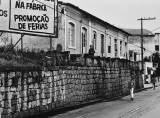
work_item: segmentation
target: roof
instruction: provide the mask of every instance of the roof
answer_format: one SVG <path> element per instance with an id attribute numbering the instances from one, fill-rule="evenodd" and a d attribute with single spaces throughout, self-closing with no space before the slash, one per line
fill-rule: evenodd
<path id="1" fill-rule="evenodd" d="M 70 3 L 65 3 L 61 1 L 59 1 L 59 3 L 64 5 L 69 6 L 79 11 L 80 11 L 88 16 L 93 18 L 94 19 L 99 21 L 107 25 L 106 26 L 106 27 L 109 26 L 114 28 L 130 36 L 131 36 L 131 34 L 122 29 L 110 24 L 107 22 L 89 13 L 81 9 L 77 6 L 74 5 Z"/>
<path id="2" fill-rule="evenodd" d="M 141 36 L 141 29 L 122 29 L 129 33 L 133 35 L 134 36 Z M 155 35 L 150 31 L 146 29 L 143 29 L 143 36 L 149 36 L 154 37 Z"/>

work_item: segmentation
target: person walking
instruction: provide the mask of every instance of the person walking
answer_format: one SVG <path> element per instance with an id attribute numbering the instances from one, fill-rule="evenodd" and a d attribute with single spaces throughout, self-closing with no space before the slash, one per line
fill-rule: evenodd
<path id="1" fill-rule="evenodd" d="M 134 90 L 135 84 L 134 79 L 131 79 L 130 83 L 129 81 L 129 86 L 131 98 L 132 101 L 134 98 Z"/>
<path id="2" fill-rule="evenodd" d="M 153 71 L 153 75 L 152 73 L 151 81 L 153 85 L 153 89 L 155 90 L 155 85 L 156 87 L 155 83 L 156 85 L 156 74 L 154 69 Z"/>

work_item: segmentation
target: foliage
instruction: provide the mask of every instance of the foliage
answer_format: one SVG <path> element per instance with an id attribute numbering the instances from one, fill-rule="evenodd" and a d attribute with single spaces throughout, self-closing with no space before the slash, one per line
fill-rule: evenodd
<path id="1" fill-rule="evenodd" d="M 154 63 L 158 63 L 160 60 L 160 54 L 157 52 L 152 54 L 152 59 Z"/>
<path id="2" fill-rule="evenodd" d="M 156 73 L 159 77 L 160 75 L 159 71 L 160 73 L 160 55 L 157 51 L 156 53 L 153 53 L 152 56 L 152 60 L 153 64 L 157 63 L 158 64 L 158 68 L 156 69 Z"/>
<path id="3" fill-rule="evenodd" d="M 40 66 L 40 64 L 45 53 L 44 51 L 40 51 L 34 50 L 34 49 L 30 51 L 31 50 L 20 50 L 22 49 L 15 50 L 13 47 L 13 45 L 9 45 L 5 46 L 1 46 L 0 49 L 0 65 L 15 66 L 28 66 L 26 65 L 30 66 L 28 65 L 33 66 Z"/>
<path id="4" fill-rule="evenodd" d="M 144 56 L 144 62 L 150 62 L 150 57 L 146 56 L 145 58 Z"/>

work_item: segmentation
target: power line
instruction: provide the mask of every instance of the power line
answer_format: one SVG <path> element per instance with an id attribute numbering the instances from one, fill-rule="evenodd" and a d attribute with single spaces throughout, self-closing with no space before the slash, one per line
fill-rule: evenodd
<path id="1" fill-rule="evenodd" d="M 131 44 L 137 47 L 141 48 L 142 47 L 131 42 L 128 42 Z M 151 51 L 145 48 L 143 48 L 144 50 L 149 52 L 153 54 L 154 52 Z"/>
<path id="2" fill-rule="evenodd" d="M 160 27 L 157 28 L 151 31 L 152 32 L 157 30 L 160 29 Z"/>

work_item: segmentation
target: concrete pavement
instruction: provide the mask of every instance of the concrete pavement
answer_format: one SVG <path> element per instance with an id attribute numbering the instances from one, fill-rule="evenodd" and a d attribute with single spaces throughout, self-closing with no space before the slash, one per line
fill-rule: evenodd
<path id="1" fill-rule="evenodd" d="M 144 89 L 148 89 L 152 88 L 153 84 L 152 86 L 152 83 L 148 83 L 150 84 L 144 84 Z M 157 87 L 160 86 L 160 82 L 156 82 L 156 85 Z"/>

